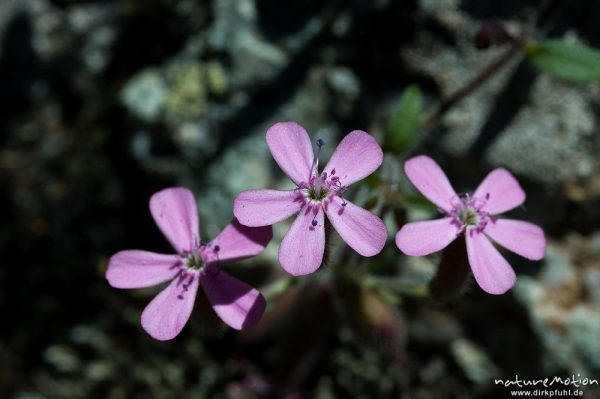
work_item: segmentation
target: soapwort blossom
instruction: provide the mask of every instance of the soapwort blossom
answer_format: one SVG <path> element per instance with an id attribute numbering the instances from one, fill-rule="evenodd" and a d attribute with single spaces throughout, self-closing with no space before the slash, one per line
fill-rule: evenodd
<path id="1" fill-rule="evenodd" d="M 483 290 L 491 294 L 503 294 L 515 285 L 516 279 L 515 273 L 509 264 L 493 245 L 490 239 L 509 250 L 531 260 L 539 260 L 543 258 L 546 246 L 545 236 L 541 228 L 531 223 L 510 219 L 500 218 L 496 216 L 519 206 L 525 201 L 525 193 L 515 178 L 506 169 L 498 168 L 489 173 L 472 195 L 458 195 L 437 163 L 429 157 L 421 155 L 407 160 L 404 166 L 405 172 L 409 179 L 424 196 L 437 206 L 444 216 L 440 219 L 410 223 L 403 226 L 396 236 L 395 241 L 400 250 L 410 256 L 423 256 L 442 250 L 460 235 L 465 234 L 468 260 L 476 281 Z"/>
<path id="2" fill-rule="evenodd" d="M 272 231 L 270 227 L 252 228 L 244 226 L 235 220 L 207 244 L 200 241 L 198 212 L 193 194 L 186 188 L 168 188 L 154 194 L 150 200 L 150 211 L 159 228 L 174 248 L 177 254 L 162 254 L 140 250 L 127 250 L 119 252 L 111 257 L 106 274 L 109 285 L 118 288 L 142 288 L 170 281 L 169 285 L 160 292 L 145 308 L 141 317 L 141 325 L 156 340 L 170 340 L 178 335 L 190 317 L 194 304 L 198 286 L 202 287 L 215 312 L 227 325 L 238 330 L 252 326 L 261 318 L 266 306 L 265 298 L 255 289 L 219 269 L 219 264 L 254 256 L 261 252 L 272 238 Z"/>
<path id="3" fill-rule="evenodd" d="M 382 250 L 387 238 L 387 230 L 381 219 L 370 212 L 352 203 L 343 197 L 347 187 L 373 173 L 382 164 L 383 154 L 381 148 L 373 137 L 365 132 L 357 130 L 350 133 L 340 142 L 323 171 L 319 172 L 319 158 L 323 140 L 317 140 L 318 153 L 315 158 L 309 136 L 304 128 L 295 122 L 280 122 L 269 128 L 266 134 L 266 141 L 273 157 L 279 166 L 296 185 L 296 189 L 288 190 L 255 189 L 241 192 L 234 201 L 234 214 L 241 223 L 248 226 L 268 226 L 294 215 L 299 214 L 281 243 L 279 250 L 279 262 L 286 271 L 293 275 L 304 275 L 316 272 L 323 260 L 325 245 L 325 215 L 344 241 L 362 256 L 374 256 Z"/>

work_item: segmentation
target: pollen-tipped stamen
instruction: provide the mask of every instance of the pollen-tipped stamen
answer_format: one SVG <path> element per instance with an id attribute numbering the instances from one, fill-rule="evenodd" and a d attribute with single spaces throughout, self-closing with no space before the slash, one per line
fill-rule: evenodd
<path id="1" fill-rule="evenodd" d="M 317 150 L 317 154 L 311 166 L 311 170 L 310 177 L 311 179 L 318 176 L 319 161 L 321 149 L 324 144 L 323 140 L 319 138 L 319 139 L 316 140 Z"/>

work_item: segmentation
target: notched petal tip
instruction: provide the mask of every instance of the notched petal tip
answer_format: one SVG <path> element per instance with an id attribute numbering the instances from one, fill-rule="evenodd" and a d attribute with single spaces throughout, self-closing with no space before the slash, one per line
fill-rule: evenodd
<path id="1" fill-rule="evenodd" d="M 295 121 L 289 120 L 291 121 L 281 121 L 276 123 L 269 127 L 265 135 L 265 139 L 273 138 L 277 135 L 286 135 L 290 131 L 302 131 L 306 132 L 305 128 Z"/>
<path id="2" fill-rule="evenodd" d="M 191 250 L 196 243 L 200 241 L 199 230 L 199 217 L 195 198 L 193 194 L 189 189 L 182 187 L 175 187 L 161 190 L 151 196 L 149 203 L 151 213 L 158 227 L 176 250 L 180 254 Z"/>
<path id="3" fill-rule="evenodd" d="M 491 214 L 499 214 L 515 208 L 522 205 L 526 198 L 526 194 L 518 181 L 506 168 L 496 168 L 487 175 L 474 192 L 473 197 L 485 199 L 485 203 L 481 209 Z"/>
<path id="4" fill-rule="evenodd" d="M 279 122 L 269 128 L 266 134 L 266 142 L 273 157 L 284 173 L 297 185 L 308 182 L 314 157 L 311 141 L 306 131 L 302 126 L 295 122 L 290 121 L 288 122 Z"/>
<path id="5" fill-rule="evenodd" d="M 423 155 L 418 155 L 405 161 L 404 166 L 404 170 L 407 177 L 417 189 L 420 192 L 433 203 L 446 212 L 450 212 L 452 208 L 452 201 L 457 195 L 446 175 L 439 165 L 430 157 Z"/>
<path id="6" fill-rule="evenodd" d="M 380 146 L 374 137 L 366 132 L 359 130 L 355 130 L 346 135 L 338 145 L 324 169 L 328 176 L 334 170 L 342 185 L 347 186 L 368 176 L 378 169 L 383 160 L 383 152 Z"/>
<path id="7" fill-rule="evenodd" d="M 209 301 L 217 314 L 228 326 L 237 330 L 241 330 L 249 328 L 256 324 L 261 318 L 266 308 L 266 302 L 263 296 L 255 289 L 244 282 L 233 277 L 222 271 L 214 275 L 205 277 L 200 281 Z"/>
<path id="8" fill-rule="evenodd" d="M 513 270 L 513 275 L 507 277 L 502 281 L 495 284 L 482 284 L 477 281 L 481 289 L 485 292 L 492 295 L 501 295 L 505 294 L 513 288 L 516 284 L 517 278 Z"/>

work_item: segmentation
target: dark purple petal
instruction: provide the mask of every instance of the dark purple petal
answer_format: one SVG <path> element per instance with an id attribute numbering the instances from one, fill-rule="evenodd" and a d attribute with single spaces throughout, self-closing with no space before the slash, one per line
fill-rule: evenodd
<path id="1" fill-rule="evenodd" d="M 266 307 L 266 302 L 263 296 L 258 291 L 247 284 L 229 275 L 222 271 L 218 271 L 217 273 L 202 277 L 200 281 L 209 301 L 217 314 L 226 324 L 235 329 L 240 330 L 251 327 L 260 320 Z"/>

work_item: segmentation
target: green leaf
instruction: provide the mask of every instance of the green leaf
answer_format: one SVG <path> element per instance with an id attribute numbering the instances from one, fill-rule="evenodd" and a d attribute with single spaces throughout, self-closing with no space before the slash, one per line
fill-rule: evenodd
<path id="1" fill-rule="evenodd" d="M 526 53 L 529 58 L 537 67 L 543 71 L 563 79 L 580 82 L 587 82 L 600 80 L 600 50 L 580 44 L 573 44 L 567 43 L 561 40 L 551 39 L 538 43 L 531 43 L 526 46 Z"/>
<path id="2" fill-rule="evenodd" d="M 399 102 L 385 131 L 384 146 L 385 149 L 396 153 L 400 153 L 408 148 L 413 144 L 420 120 L 420 116 L 422 108 L 422 95 L 421 91 L 417 85 L 411 85 L 404 92 Z"/>

